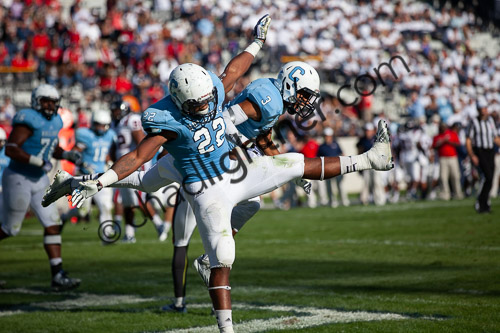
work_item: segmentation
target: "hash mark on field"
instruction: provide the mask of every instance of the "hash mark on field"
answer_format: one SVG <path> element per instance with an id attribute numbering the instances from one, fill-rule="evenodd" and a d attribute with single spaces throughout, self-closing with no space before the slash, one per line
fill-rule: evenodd
<path id="1" fill-rule="evenodd" d="M 309 307 L 279 306 L 272 305 L 268 306 L 259 306 L 247 304 L 237 303 L 233 305 L 233 309 L 244 310 L 261 310 L 287 312 L 291 312 L 295 315 L 278 317 L 266 319 L 257 319 L 239 323 L 235 325 L 235 330 L 239 332 L 250 333 L 272 330 L 299 329 L 329 324 L 344 323 L 363 321 L 400 320 L 411 319 L 411 317 L 395 313 L 380 313 L 360 311 L 340 311 L 329 309 Z M 218 331 L 216 324 L 211 326 L 197 327 L 185 329 L 177 329 L 164 331 L 163 333 L 206 333 Z M 189 308 L 210 308 L 211 304 L 192 304 Z M 435 319 L 433 318 L 422 318 L 425 319 Z"/>
<path id="2" fill-rule="evenodd" d="M 255 310 L 288 312 L 293 314 L 289 316 L 283 316 L 266 319 L 257 319 L 239 323 L 235 326 L 239 332 L 251 333 L 269 330 L 297 329 L 329 324 L 354 322 L 359 321 L 400 320 L 412 319 L 408 316 L 395 313 L 381 313 L 361 311 L 341 311 L 329 309 L 310 307 L 284 306 L 271 305 L 263 306 L 241 303 L 234 303 L 232 309 L 241 310 Z M 75 298 L 58 301 L 30 303 L 31 311 L 15 310 L 0 311 L 0 317 L 12 316 L 42 309 L 53 310 L 62 310 L 81 309 L 93 306 L 111 306 L 121 304 L 134 304 L 159 300 L 162 298 L 147 298 L 134 295 L 115 295 L 80 293 L 68 293 L 67 296 L 76 296 Z M 190 332 L 201 333 L 217 331 L 216 325 L 197 327 L 186 329 L 176 329 L 164 331 L 164 333 L 179 332 L 184 333 Z M 49 294 L 54 293 L 19 288 L 0 290 L 1 293 Z M 212 304 L 190 304 L 189 308 L 210 309 Z M 422 317 L 419 319 L 437 319 L 430 317 Z"/>

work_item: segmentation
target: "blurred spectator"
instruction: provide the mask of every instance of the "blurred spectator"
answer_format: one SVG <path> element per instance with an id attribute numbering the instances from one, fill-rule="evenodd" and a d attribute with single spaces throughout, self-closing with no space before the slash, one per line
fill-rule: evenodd
<path id="1" fill-rule="evenodd" d="M 367 205 L 368 203 L 373 202 L 377 205 L 383 205 L 386 201 L 386 197 L 382 177 L 380 172 L 373 170 L 362 170 L 363 186 L 360 195 L 360 200 L 362 204 Z M 358 153 L 361 154 L 368 151 L 373 145 L 376 131 L 373 123 L 366 123 L 364 127 L 364 133 L 357 144 Z"/>
<path id="2" fill-rule="evenodd" d="M 455 132 L 448 128 L 446 124 L 442 122 L 439 127 L 439 134 L 434 137 L 432 147 L 436 149 L 439 157 L 440 179 L 440 185 L 441 189 L 440 196 L 442 200 L 450 200 L 451 197 L 450 192 L 450 182 L 452 187 L 455 199 L 462 199 L 463 195 L 460 182 L 460 170 L 457 149 L 460 145 L 460 141 L 457 134 Z"/>
<path id="3" fill-rule="evenodd" d="M 347 194 L 342 185 L 343 176 L 337 176 L 337 177 L 319 182 L 318 187 L 318 192 L 320 203 L 323 205 L 329 205 L 332 207 L 338 207 L 338 195 L 340 195 L 342 205 L 349 206 L 350 204 Z M 320 145 L 316 156 L 339 156 L 343 155 L 343 151 L 338 144 L 334 136 L 334 129 L 328 127 L 323 130 L 324 139 L 324 143 Z"/>

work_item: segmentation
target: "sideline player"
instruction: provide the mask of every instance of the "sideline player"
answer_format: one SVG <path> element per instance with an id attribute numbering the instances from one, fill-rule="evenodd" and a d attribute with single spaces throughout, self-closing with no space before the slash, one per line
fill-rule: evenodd
<path id="1" fill-rule="evenodd" d="M 78 172 L 81 176 L 95 173 L 102 173 L 106 171 L 106 165 L 110 160 L 110 152 L 116 141 L 116 133 L 110 127 L 112 119 L 109 111 L 103 110 L 93 112 L 91 120 L 91 128 L 78 128 L 75 135 L 76 144 L 74 150 L 79 151 L 82 155 L 82 163 L 79 167 Z M 94 198 L 94 201 L 98 207 L 99 211 L 99 221 L 101 225 L 101 230 L 108 230 L 108 228 L 102 225 L 104 222 L 113 220 L 111 213 L 113 206 L 113 190 L 110 188 L 101 190 Z M 83 217 L 89 213 L 91 208 L 91 200 L 88 200 L 81 209 L 74 208 L 61 216 L 64 223 L 72 217 L 77 216 Z M 103 242 L 107 240 L 106 235 L 104 235 Z"/>
<path id="2" fill-rule="evenodd" d="M 111 108 L 113 114 L 118 123 L 115 128 L 117 136 L 117 142 L 116 157 L 117 159 L 136 149 L 137 145 L 142 141 L 145 136 L 141 123 L 141 114 L 131 110 L 130 105 L 122 100 L 112 103 Z M 136 243 L 135 235 L 134 212 L 135 207 L 139 207 L 139 204 L 136 190 L 129 188 L 120 188 L 119 191 L 121 197 L 123 209 L 123 216 L 125 224 L 123 242 L 126 243 Z M 154 209 L 149 202 L 143 208 L 148 210 L 157 231 L 160 240 L 162 241 L 167 238 L 166 230 L 164 222 Z M 140 167 L 144 171 L 152 165 L 149 163 Z"/>
<path id="3" fill-rule="evenodd" d="M 31 109 L 20 110 L 13 119 L 13 128 L 6 145 L 5 151 L 7 156 L 11 158 L 10 164 L 4 172 L 2 179 L 3 195 L 3 211 L 2 224 L 0 230 L 0 240 L 17 235 L 21 228 L 24 217 L 29 207 L 33 210 L 44 228 L 44 247 L 50 262 L 52 277 L 51 287 L 56 290 L 63 290 L 75 288 L 81 283 L 79 279 L 69 278 L 62 268 L 61 248 L 60 219 L 56 207 L 42 207 L 41 202 L 45 190 L 49 184 L 49 180 L 46 174 L 52 167 L 49 158 L 64 159 L 78 163 L 81 157 L 80 153 L 72 151 L 64 151 L 58 144 L 58 134 L 62 127 L 62 119 L 57 113 L 60 102 L 60 95 L 54 86 L 43 84 L 33 90 L 31 98 Z"/>
<path id="4" fill-rule="evenodd" d="M 297 115 L 306 120 L 314 112 L 319 96 L 320 79 L 316 70 L 308 64 L 300 61 L 295 61 L 283 65 L 276 79 L 272 78 L 264 78 L 253 81 L 225 107 L 223 114 L 226 126 L 226 137 L 235 138 L 231 141 L 243 143 L 253 139 L 256 145 L 247 151 L 251 157 L 267 155 L 272 156 L 280 153 L 277 146 L 273 142 L 271 138 L 272 130 L 281 115 L 286 111 L 292 115 Z M 174 215 L 174 253 L 172 261 L 172 270 L 174 287 L 175 303 L 161 307 L 163 311 L 186 313 L 185 300 L 188 244 L 196 226 L 196 221 L 189 202 L 184 199 L 185 194 L 181 187 Z M 260 200 L 258 196 L 239 203 L 233 209 L 231 215 L 231 224 L 233 231 L 233 236 L 242 228 L 247 221 L 255 215 L 260 208 Z M 209 257 L 205 254 L 195 260 L 194 265 L 208 288 L 210 273 Z M 300 104 L 294 99 L 297 94 L 307 96 L 308 102 Z M 306 192 L 310 191 L 310 183 L 298 178 L 296 184 L 305 186 Z M 234 144 L 229 140 L 230 149 L 234 148 Z"/>

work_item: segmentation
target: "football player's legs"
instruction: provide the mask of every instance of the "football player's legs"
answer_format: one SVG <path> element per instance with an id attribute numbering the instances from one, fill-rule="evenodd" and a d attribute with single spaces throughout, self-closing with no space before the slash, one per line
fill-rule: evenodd
<path id="1" fill-rule="evenodd" d="M 62 268 L 61 247 L 61 243 L 62 241 L 60 232 L 61 228 L 61 221 L 57 209 L 55 205 L 51 205 L 47 207 L 43 207 L 41 204 L 45 190 L 49 185 L 49 180 L 47 176 L 42 176 L 37 182 L 33 184 L 30 206 L 44 228 L 44 248 L 49 258 L 50 263 L 53 276 L 59 272 Z"/>
<path id="2" fill-rule="evenodd" d="M 256 195 L 256 197 L 243 201 L 237 204 L 233 209 L 231 215 L 231 225 L 234 233 L 240 231 L 247 221 L 248 221 L 257 213 L 260 208 L 260 197 Z"/>
<path id="3" fill-rule="evenodd" d="M 256 157 L 244 162 L 240 161 L 231 161 L 231 179 L 230 186 L 232 187 L 231 196 L 236 202 L 240 202 L 274 190 L 293 179 L 302 177 L 304 170 L 304 155 L 295 153 L 289 153 L 272 156 L 268 156 Z"/>
<path id="4" fill-rule="evenodd" d="M 120 188 L 130 188 L 149 193 L 155 192 L 168 185 L 174 182 L 181 183 L 182 181 L 182 176 L 175 168 L 173 164 L 173 159 L 170 154 L 162 157 L 162 158 L 150 168 L 144 171 L 139 171 L 135 172 L 123 179 L 111 185 L 111 187 Z"/>
<path id="5" fill-rule="evenodd" d="M 4 171 L 2 179 L 3 187 L 4 206 L 2 223 L 0 233 L 0 239 L 1 239 L 11 236 L 16 236 L 20 231 L 25 215 L 30 203 L 32 183 L 25 177 L 12 171 L 8 168 Z"/>
<path id="6" fill-rule="evenodd" d="M 174 288 L 174 292 L 176 299 L 177 306 L 183 306 L 186 289 L 187 256 L 187 252 L 190 239 L 196 226 L 196 220 L 191 206 L 185 197 L 182 188 L 178 194 L 173 216 L 174 250 L 174 254 L 172 260 L 172 269 Z"/>
<path id="7" fill-rule="evenodd" d="M 209 256 L 211 271 L 209 286 L 209 291 L 213 304 L 215 310 L 230 309 L 231 305 L 229 281 L 229 273 L 235 258 L 235 244 L 233 239 L 230 220 L 231 212 L 235 203 L 231 192 L 231 199 L 223 195 L 229 184 L 229 177 L 220 182 L 206 188 L 199 194 L 194 199 L 192 195 L 185 195 L 193 208 L 199 230 L 200 235 L 202 239 L 205 251 Z M 195 193 L 200 188 L 199 183 L 193 187 L 188 184 L 184 184 L 187 193 Z"/>
<path id="8" fill-rule="evenodd" d="M 181 188 L 178 196 L 173 218 L 174 244 L 175 247 L 183 247 L 188 246 L 191 237 L 196 227 L 196 219 L 190 204 L 186 197 L 183 189 Z"/>
<path id="9" fill-rule="evenodd" d="M 112 212 L 111 214 L 113 203 L 113 188 L 104 188 L 94 196 L 94 200 L 99 210 L 99 222 L 101 223 L 112 220 Z M 85 201 L 90 201 L 89 199 Z"/>

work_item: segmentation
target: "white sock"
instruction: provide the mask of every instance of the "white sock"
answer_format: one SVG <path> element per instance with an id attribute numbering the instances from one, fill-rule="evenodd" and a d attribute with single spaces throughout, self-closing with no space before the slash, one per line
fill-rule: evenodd
<path id="1" fill-rule="evenodd" d="M 216 310 L 215 312 L 219 329 L 220 329 L 220 332 L 229 333 L 229 332 L 233 332 L 232 315 L 232 310 Z"/>
<path id="2" fill-rule="evenodd" d="M 152 220 L 154 224 L 157 227 L 155 228 L 159 228 L 163 223 L 163 220 L 161 218 L 158 214 L 155 214 L 152 218 Z"/>
<path id="3" fill-rule="evenodd" d="M 348 156 L 339 156 L 341 167 L 341 175 L 348 173 L 371 169 L 371 165 L 368 158 L 367 153 L 364 153 L 360 155 Z"/>
<path id="4" fill-rule="evenodd" d="M 176 296 L 175 301 L 174 305 L 177 307 L 181 307 L 184 306 L 184 297 L 177 297 Z"/>
<path id="5" fill-rule="evenodd" d="M 126 224 L 125 227 L 125 234 L 128 238 L 135 237 L 135 229 L 133 225 Z"/>
<path id="6" fill-rule="evenodd" d="M 172 222 L 170 221 L 164 221 L 165 227 L 165 232 L 169 233 L 168 232 L 170 231 L 172 224 Z"/>

